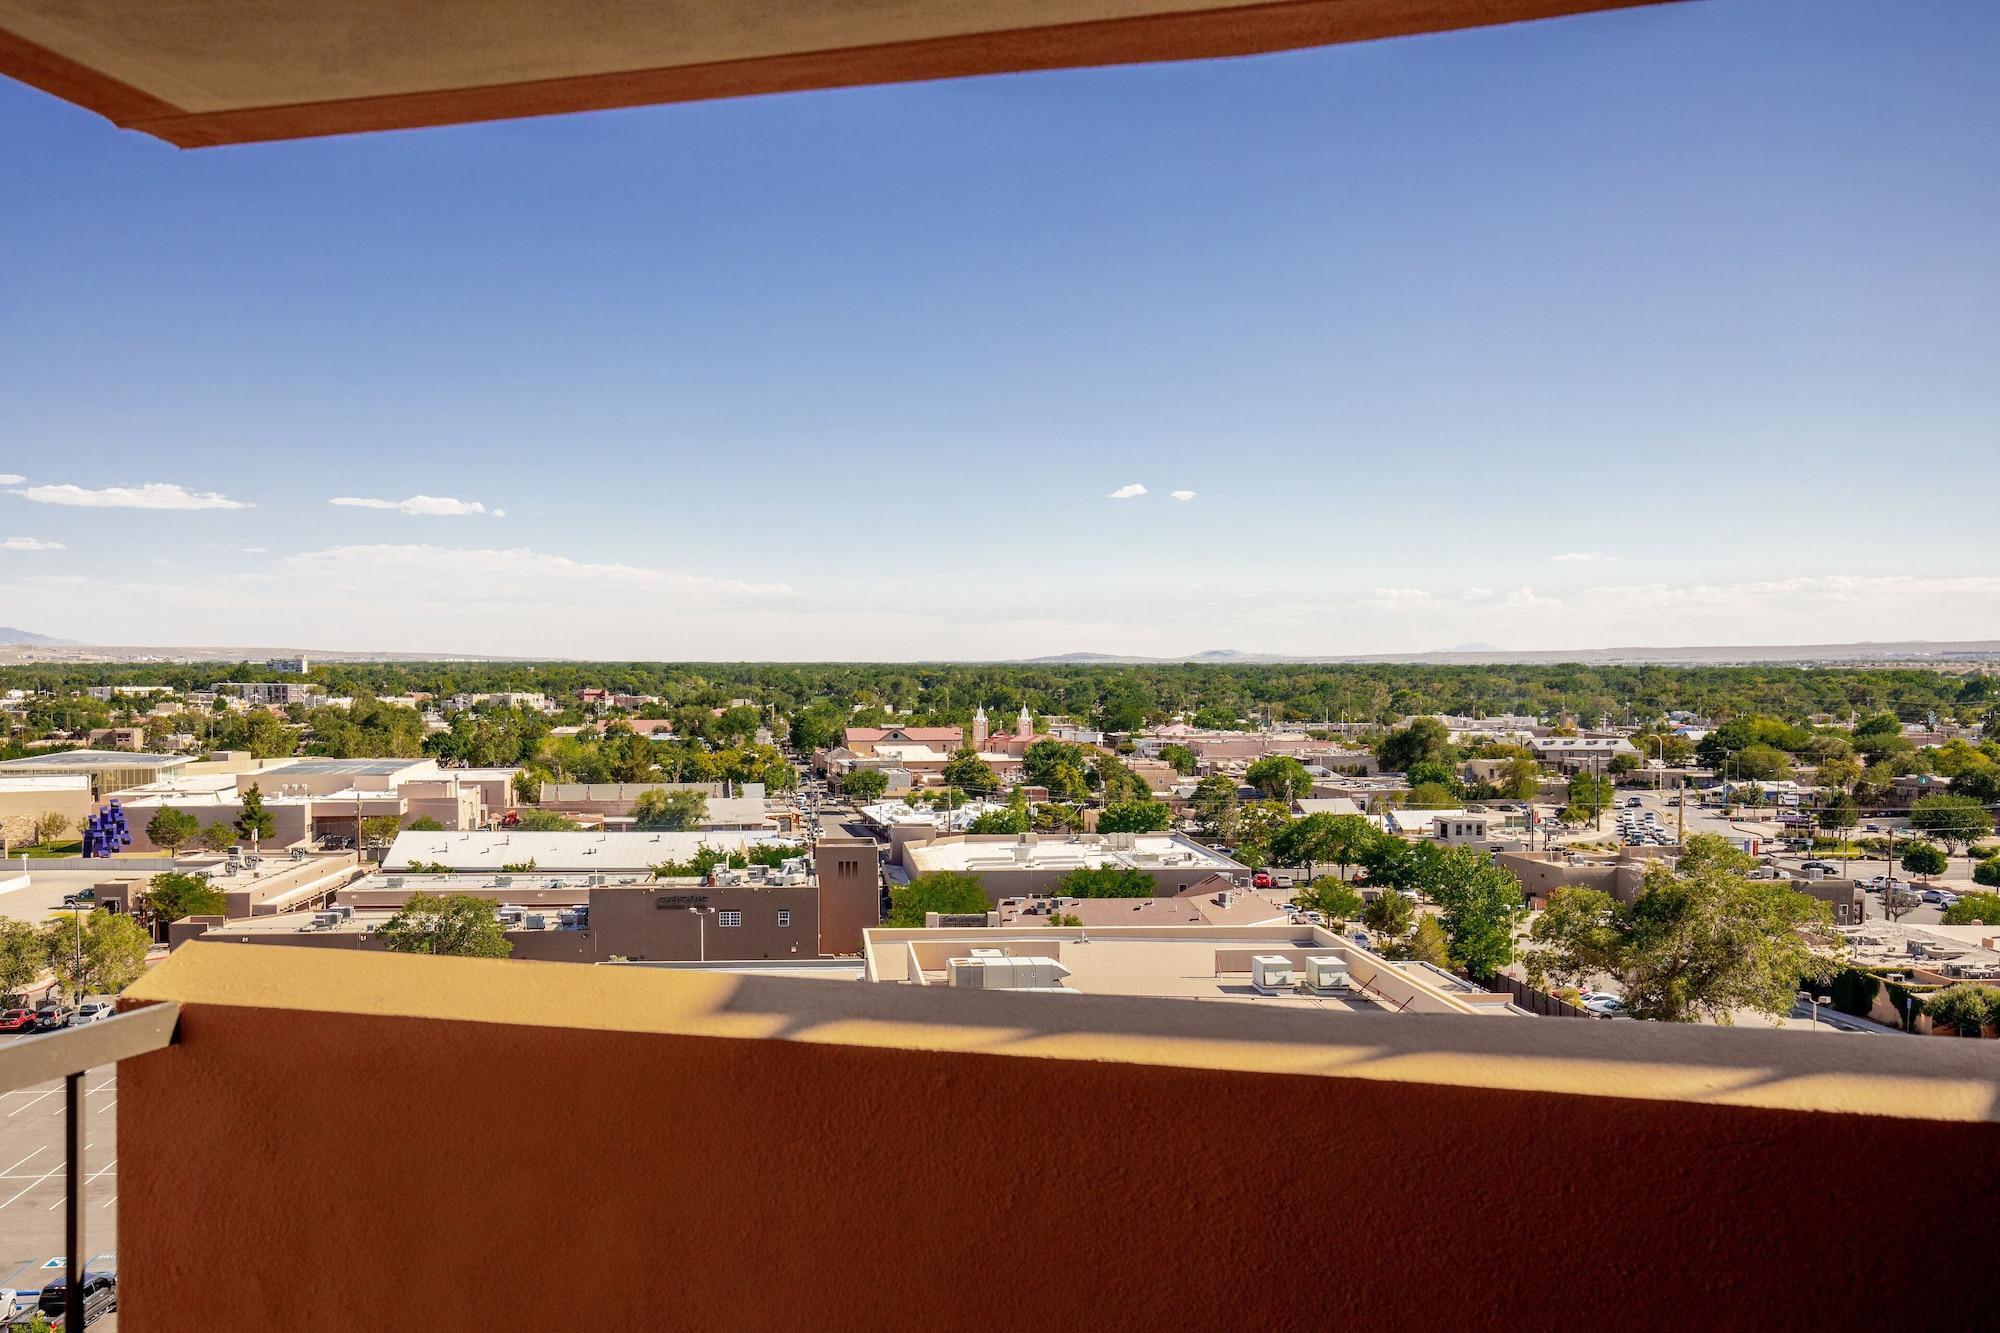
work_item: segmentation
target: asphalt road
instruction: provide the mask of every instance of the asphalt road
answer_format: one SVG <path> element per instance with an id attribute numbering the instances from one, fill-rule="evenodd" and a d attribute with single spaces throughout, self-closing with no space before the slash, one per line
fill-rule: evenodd
<path id="1" fill-rule="evenodd" d="M 65 1258 L 65 1095 L 62 1081 L 0 1094 L 0 1288 L 33 1294 L 64 1269 Z M 115 1066 L 89 1072 L 84 1079 L 84 1237 L 87 1268 L 116 1270 L 117 1203 L 116 1116 L 117 1084 Z M 92 1330 L 115 1331 L 118 1317 L 112 1313 L 89 1325 Z"/>

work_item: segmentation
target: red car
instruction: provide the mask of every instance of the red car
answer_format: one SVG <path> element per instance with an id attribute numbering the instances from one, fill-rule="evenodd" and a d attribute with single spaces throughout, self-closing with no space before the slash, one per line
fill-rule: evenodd
<path id="1" fill-rule="evenodd" d="M 1252 883 L 1254 888 L 1265 889 L 1274 887 L 1275 881 L 1269 872 L 1260 870 L 1253 874 Z"/>
<path id="2" fill-rule="evenodd" d="M 36 1016 L 34 1011 L 25 1009 L 9 1009 L 0 1014 L 0 1033 L 7 1033 L 33 1031 L 36 1026 Z"/>

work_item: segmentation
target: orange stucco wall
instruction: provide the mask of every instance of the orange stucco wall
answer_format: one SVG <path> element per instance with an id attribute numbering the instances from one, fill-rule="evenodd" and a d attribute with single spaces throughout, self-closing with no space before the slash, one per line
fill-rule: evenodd
<path id="1" fill-rule="evenodd" d="M 1099 1329 L 1456 1328 L 1842 1327 L 1880 1311 L 1904 1327 L 1961 1327 L 1991 1300 L 1990 1227 L 2000 1210 L 2000 1125 L 1104 1062 L 191 1004 L 177 1046 L 120 1067 L 121 1318 L 128 1333 L 425 1328 Z M 1866 1217 L 1911 1220 L 1893 1244 Z"/>

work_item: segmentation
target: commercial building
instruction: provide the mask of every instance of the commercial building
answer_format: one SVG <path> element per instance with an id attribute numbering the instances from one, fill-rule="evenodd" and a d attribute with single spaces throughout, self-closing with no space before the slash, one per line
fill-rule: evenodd
<path id="1" fill-rule="evenodd" d="M 417 893 L 472 896 L 495 903 L 516 959 L 586 963 L 739 960 L 802 960 L 860 953 L 865 931 L 880 921 L 880 887 L 872 843 L 833 839 L 776 866 L 718 867 L 706 876 L 614 875 L 603 871 L 547 870 L 471 873 L 408 873 L 405 863 L 354 881 L 311 909 L 274 914 L 231 913 L 230 919 L 205 918 L 184 923 L 175 939 L 366 949 L 385 948 L 378 929 Z"/>
<path id="2" fill-rule="evenodd" d="M 1220 876 L 1233 881 L 1250 873 L 1246 866 L 1180 834 L 1125 834 L 1025 835 L 944 835 L 926 842 L 913 842 L 900 849 L 900 864 L 911 876 L 947 871 L 976 875 L 992 901 L 1053 894 L 1063 876 L 1077 869 L 1115 867 L 1135 870 L 1152 877 L 1164 897 Z"/>
<path id="3" fill-rule="evenodd" d="M 788 845 L 788 840 L 775 833 L 731 831 L 702 832 L 640 831 L 533 832 L 514 830 L 432 832 L 402 831 L 383 860 L 385 872 L 406 871 L 412 864 L 439 865 L 461 872 L 504 872 L 507 867 L 531 865 L 542 874 L 596 874 L 614 877 L 650 877 L 656 865 L 689 862 L 704 849 L 723 854 L 743 854 L 755 846 Z"/>
<path id="4" fill-rule="evenodd" d="M 955 989 L 1017 990 L 1245 1003 L 1272 1009 L 1304 1009 L 1328 1013 L 1367 1012 L 1527 1017 L 1507 996 L 1491 993 L 1427 964 L 1395 962 L 1312 924 L 1053 927 L 1040 923 L 1018 927 L 881 928 L 867 932 L 866 980 Z"/>
<path id="5" fill-rule="evenodd" d="M 324 687 L 316 684 L 300 682 L 220 682 L 211 687 L 216 694 L 234 698 L 248 705 L 282 708 L 297 705 L 310 705 L 323 699 L 326 693 Z"/>
<path id="6" fill-rule="evenodd" d="M 161 780 L 195 761 L 190 756 L 109 751 L 77 750 L 0 761 L 0 776 L 81 775 L 88 779 L 94 798 Z"/>
<path id="7" fill-rule="evenodd" d="M 0 773 L 0 840 L 17 845 L 32 836 L 34 823 L 47 814 L 66 818 L 70 831 L 79 830 L 95 808 L 90 778 L 83 774 Z"/>

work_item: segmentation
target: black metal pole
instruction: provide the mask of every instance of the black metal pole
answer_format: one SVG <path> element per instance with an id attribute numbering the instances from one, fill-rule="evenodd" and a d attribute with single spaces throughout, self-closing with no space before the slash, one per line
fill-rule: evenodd
<path id="1" fill-rule="evenodd" d="M 84 1277 L 82 1217 L 84 1207 L 83 1188 L 84 1119 L 82 1088 L 84 1073 L 69 1074 L 66 1081 L 67 1184 L 65 1329 L 80 1330 L 84 1328 Z"/>

